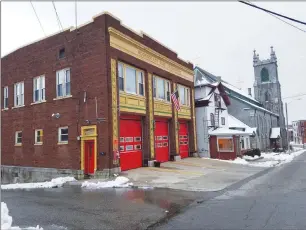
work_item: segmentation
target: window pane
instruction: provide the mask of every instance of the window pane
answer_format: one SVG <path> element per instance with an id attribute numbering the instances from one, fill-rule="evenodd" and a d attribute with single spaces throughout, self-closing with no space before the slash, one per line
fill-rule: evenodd
<path id="1" fill-rule="evenodd" d="M 158 93 L 157 98 L 164 99 L 165 99 L 165 81 L 163 79 L 157 78 L 156 77 L 157 89 L 158 89 L 157 92 Z"/>
<path id="2" fill-rule="evenodd" d="M 35 90 L 34 93 L 34 102 L 40 101 L 39 100 L 39 90 Z"/>
<path id="3" fill-rule="evenodd" d="M 185 105 L 186 104 L 185 99 L 185 91 L 183 87 L 179 86 L 179 96 L 181 103 L 181 104 Z"/>
<path id="4" fill-rule="evenodd" d="M 143 77 L 143 73 L 142 72 L 138 72 L 138 83 L 139 91 L 139 95 L 144 95 L 144 90 Z"/>
<path id="5" fill-rule="evenodd" d="M 188 107 L 190 105 L 189 102 L 189 90 L 190 89 L 186 88 L 186 101 L 187 99 L 186 103 Z"/>
<path id="6" fill-rule="evenodd" d="M 157 78 L 153 77 L 153 97 L 156 98 L 156 79 Z"/>
<path id="7" fill-rule="evenodd" d="M 45 88 L 44 88 L 42 89 L 41 90 L 41 100 L 45 100 Z"/>
<path id="8" fill-rule="evenodd" d="M 232 151 L 233 149 L 233 143 L 232 139 L 220 139 L 219 137 L 218 142 L 218 146 L 220 151 Z"/>
<path id="9" fill-rule="evenodd" d="M 170 101 L 170 82 L 166 81 L 166 93 L 167 101 Z"/>
<path id="10" fill-rule="evenodd" d="M 62 84 L 58 84 L 60 85 L 57 85 L 57 96 L 63 96 L 62 88 Z"/>
<path id="11" fill-rule="evenodd" d="M 126 67 L 126 90 L 128 93 L 132 93 L 136 94 L 136 70 L 132 68 L 128 67 Z"/>
<path id="12" fill-rule="evenodd" d="M 66 70 L 65 79 L 66 84 L 68 82 L 70 82 L 70 70 Z"/>
<path id="13" fill-rule="evenodd" d="M 70 82 L 67 82 L 66 85 L 66 95 L 71 95 L 70 88 Z"/>
<path id="14" fill-rule="evenodd" d="M 8 98 L 5 98 L 4 101 L 4 108 L 7 108 L 8 106 Z"/>
<path id="15" fill-rule="evenodd" d="M 120 77 L 118 78 L 119 84 L 119 90 L 124 91 L 124 79 Z"/>
<path id="16" fill-rule="evenodd" d="M 124 78 L 123 77 L 123 67 L 122 63 L 118 63 L 118 77 Z"/>
<path id="17" fill-rule="evenodd" d="M 65 128 L 61 129 L 61 134 L 67 134 L 68 136 L 68 128 Z"/>

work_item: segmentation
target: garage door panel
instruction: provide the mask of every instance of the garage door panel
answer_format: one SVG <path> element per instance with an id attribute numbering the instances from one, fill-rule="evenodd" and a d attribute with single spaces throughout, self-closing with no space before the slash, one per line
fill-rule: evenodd
<path id="1" fill-rule="evenodd" d="M 187 123 L 183 122 L 180 122 L 179 133 L 179 149 L 181 158 L 187 158 L 189 155 L 189 142 L 188 131 L 188 127 Z"/>
<path id="2" fill-rule="evenodd" d="M 155 124 L 155 139 L 154 137 L 155 143 L 155 159 L 160 162 L 165 162 L 169 160 L 169 131 L 168 122 L 166 121 L 156 121 Z"/>
<path id="3" fill-rule="evenodd" d="M 120 141 L 119 145 L 120 153 L 120 166 L 122 171 L 142 167 L 142 130 L 141 121 L 137 120 L 133 120 L 121 119 L 120 122 Z"/>

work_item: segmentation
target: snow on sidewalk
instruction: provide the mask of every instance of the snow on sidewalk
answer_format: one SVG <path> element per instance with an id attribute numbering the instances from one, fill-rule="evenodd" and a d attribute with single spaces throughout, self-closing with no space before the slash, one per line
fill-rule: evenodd
<path id="1" fill-rule="evenodd" d="M 11 184 L 1 185 L 1 189 L 3 190 L 16 189 L 26 189 L 43 188 L 47 188 L 60 187 L 67 182 L 75 181 L 75 178 L 73 177 L 59 177 L 54 179 L 53 179 L 50 181 L 45 182 L 29 183 L 21 183 Z"/>
<path id="2" fill-rule="evenodd" d="M 87 181 L 83 182 L 81 187 L 89 189 L 95 189 L 106 188 L 123 187 L 128 187 L 133 185 L 133 183 L 128 183 L 129 179 L 125 177 L 121 176 L 118 176 L 115 180 L 102 182 L 98 182 L 96 183 Z"/>
<path id="3" fill-rule="evenodd" d="M 13 218 L 9 215 L 9 211 L 5 202 L 1 202 L 1 230 L 43 230 L 43 228 L 40 228 L 38 224 L 36 227 L 33 227 L 21 228 L 17 226 L 12 226 Z"/>

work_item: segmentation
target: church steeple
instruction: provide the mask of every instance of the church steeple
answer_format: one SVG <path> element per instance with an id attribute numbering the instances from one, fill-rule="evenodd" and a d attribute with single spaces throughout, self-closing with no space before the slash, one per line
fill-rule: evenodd
<path id="1" fill-rule="evenodd" d="M 273 46 L 269 47 L 271 48 L 270 56 L 270 60 L 274 62 L 278 61 L 277 60 L 277 58 L 274 49 L 273 51 Z"/>

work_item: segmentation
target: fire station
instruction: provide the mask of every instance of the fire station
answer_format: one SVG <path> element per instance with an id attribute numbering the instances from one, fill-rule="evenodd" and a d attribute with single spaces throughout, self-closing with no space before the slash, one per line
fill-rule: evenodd
<path id="1" fill-rule="evenodd" d="M 144 33 L 135 32 L 126 26 L 117 18 L 107 12 L 94 17 L 92 21 L 76 28 L 71 28 L 20 48 L 2 58 L 2 79 L 1 83 L 4 103 L 2 107 L 2 165 L 7 166 L 16 166 L 47 169 L 69 170 L 73 173 L 88 175 L 110 174 L 119 170 L 123 171 L 152 165 L 153 161 L 164 162 L 189 157 L 196 151 L 194 92 L 193 64 L 179 58 L 176 53 Z M 180 110 L 176 109 L 170 95 L 177 90 L 179 94 Z"/>

